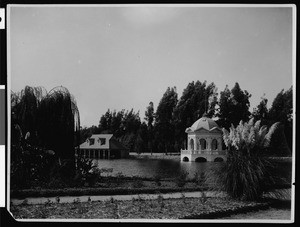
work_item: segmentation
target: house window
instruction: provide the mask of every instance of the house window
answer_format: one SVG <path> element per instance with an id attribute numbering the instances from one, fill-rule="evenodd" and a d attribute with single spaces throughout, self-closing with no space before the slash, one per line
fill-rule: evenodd
<path id="1" fill-rule="evenodd" d="M 89 139 L 89 145 L 94 145 L 95 140 L 96 139 L 93 138 Z"/>
<path id="2" fill-rule="evenodd" d="M 100 138 L 100 145 L 104 145 L 106 143 L 106 139 L 104 138 Z"/>

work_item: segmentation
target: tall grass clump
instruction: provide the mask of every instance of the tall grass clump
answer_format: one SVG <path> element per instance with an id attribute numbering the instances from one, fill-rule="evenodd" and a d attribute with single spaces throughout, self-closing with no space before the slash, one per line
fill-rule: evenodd
<path id="1" fill-rule="evenodd" d="M 274 187 L 276 181 L 276 177 L 273 173 L 272 168 L 274 168 L 271 162 L 263 156 L 270 145 L 273 134 L 279 128 L 279 122 L 274 123 L 269 129 L 269 131 L 266 125 L 260 126 L 260 121 L 255 121 L 252 119 L 244 123 L 242 120 L 237 127 L 231 126 L 230 128 L 230 132 L 223 128 L 223 139 L 226 146 L 228 148 L 227 161 L 223 166 L 214 166 L 206 175 L 206 182 L 215 190 L 225 191 L 229 196 L 235 199 L 250 200 L 259 200 L 265 192 L 271 191 Z"/>

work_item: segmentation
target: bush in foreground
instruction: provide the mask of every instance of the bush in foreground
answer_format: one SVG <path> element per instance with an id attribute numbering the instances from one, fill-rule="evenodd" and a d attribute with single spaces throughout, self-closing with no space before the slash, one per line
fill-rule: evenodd
<path id="1" fill-rule="evenodd" d="M 208 172 L 206 176 L 207 177 L 206 182 L 212 186 L 214 190 L 220 190 L 224 191 L 233 198 L 247 200 L 257 200 L 261 198 L 264 192 L 267 192 L 274 188 L 276 181 L 276 177 L 273 173 L 273 169 L 274 167 L 270 161 L 263 156 L 264 152 L 269 147 L 272 136 L 278 127 L 279 123 L 274 123 L 268 131 L 266 126 L 260 126 L 260 121 L 254 122 L 252 118 L 250 121 L 245 123 L 241 122 L 236 128 L 232 125 L 229 132 L 225 129 L 223 129 L 223 138 L 228 150 L 228 155 L 227 162 L 219 167 L 215 167 Z"/>

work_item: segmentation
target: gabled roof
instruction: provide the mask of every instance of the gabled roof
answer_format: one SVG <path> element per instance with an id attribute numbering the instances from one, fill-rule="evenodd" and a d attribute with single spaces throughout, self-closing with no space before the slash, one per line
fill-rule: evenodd
<path id="1" fill-rule="evenodd" d="M 202 117 L 195 122 L 193 124 L 191 127 L 187 128 L 185 132 L 187 133 L 191 132 L 195 132 L 200 130 L 202 129 L 206 131 L 212 132 L 213 131 L 221 131 L 221 130 L 215 121 L 210 118 L 204 117 Z"/>
<path id="2" fill-rule="evenodd" d="M 113 149 L 122 150 L 126 150 L 127 148 L 114 138 L 113 139 L 113 134 L 94 134 L 83 143 L 80 145 L 80 149 Z M 90 141 L 91 139 L 94 140 L 94 143 L 90 145 Z M 104 142 L 103 144 L 100 142 Z"/>

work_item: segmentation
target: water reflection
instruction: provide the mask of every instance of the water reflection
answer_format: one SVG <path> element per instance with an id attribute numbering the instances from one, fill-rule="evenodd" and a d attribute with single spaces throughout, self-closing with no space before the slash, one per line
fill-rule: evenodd
<path id="1" fill-rule="evenodd" d="M 180 160 L 164 160 L 142 159 L 128 159 L 108 160 L 98 159 L 93 162 L 98 164 L 98 168 L 113 168 L 113 172 L 110 174 L 114 176 L 120 172 L 124 175 L 129 176 L 156 177 L 154 176 L 159 175 L 163 178 L 174 178 L 178 176 L 183 171 L 189 172 L 188 178 L 193 178 L 197 172 L 199 175 L 201 172 L 205 172 L 210 166 L 215 165 L 219 165 L 222 163 L 207 162 L 203 163 L 191 162 L 180 162 Z"/>

